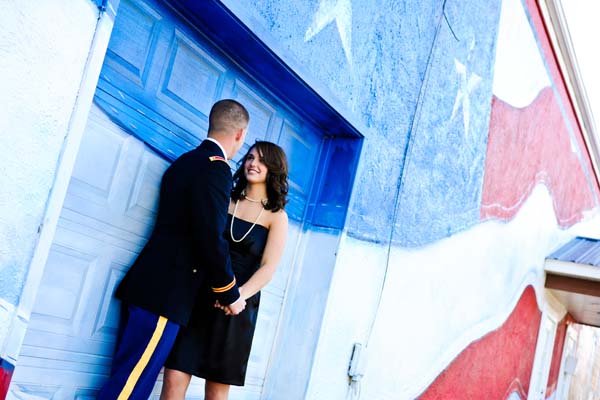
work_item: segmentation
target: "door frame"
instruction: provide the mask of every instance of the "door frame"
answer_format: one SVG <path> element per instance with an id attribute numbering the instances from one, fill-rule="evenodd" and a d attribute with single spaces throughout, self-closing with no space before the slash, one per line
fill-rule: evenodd
<path id="1" fill-rule="evenodd" d="M 572 377 L 573 371 L 567 371 L 567 361 L 570 357 L 574 357 L 576 354 L 578 338 L 578 333 L 572 326 L 568 325 L 565 340 L 563 347 L 561 362 L 559 370 L 559 376 L 557 384 L 556 392 L 556 396 L 555 400 L 566 399 L 565 395 L 568 395 L 571 379 L 566 380 L 567 375 Z M 568 352 L 569 339 L 573 339 L 574 343 L 575 343 L 574 347 L 575 353 Z"/>
<path id="2" fill-rule="evenodd" d="M 535 400 L 545 400 L 545 396 L 550 369 L 552 361 L 552 357 L 558 324 L 563 319 L 567 312 L 566 308 L 547 289 L 541 289 L 544 291 L 543 296 L 542 312 L 536 344 L 535 357 L 531 372 L 531 376 L 528 394 L 528 399 Z M 553 330 L 550 336 L 544 341 L 544 334 L 543 327 L 546 322 L 553 324 Z M 538 373 L 541 369 L 543 373 L 542 380 L 538 382 Z M 550 357 L 545 359 L 548 349 L 550 349 Z M 543 394 L 540 398 L 540 392 L 543 388 Z"/>

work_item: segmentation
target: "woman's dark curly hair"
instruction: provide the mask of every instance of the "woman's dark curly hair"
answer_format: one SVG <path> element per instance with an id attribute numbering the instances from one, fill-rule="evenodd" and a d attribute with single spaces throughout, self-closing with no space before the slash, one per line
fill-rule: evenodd
<path id="1" fill-rule="evenodd" d="M 288 166 L 286 154 L 281 147 L 276 144 L 266 141 L 256 141 L 244 156 L 238 163 L 238 167 L 233 177 L 234 183 L 231 196 L 232 200 L 236 201 L 243 198 L 243 193 L 247 185 L 247 181 L 244 172 L 244 165 L 252 149 L 256 149 L 261 158 L 268 170 L 266 179 L 267 199 L 267 203 L 265 209 L 275 212 L 283 209 L 287 203 L 287 196 L 289 188 L 288 179 Z"/>

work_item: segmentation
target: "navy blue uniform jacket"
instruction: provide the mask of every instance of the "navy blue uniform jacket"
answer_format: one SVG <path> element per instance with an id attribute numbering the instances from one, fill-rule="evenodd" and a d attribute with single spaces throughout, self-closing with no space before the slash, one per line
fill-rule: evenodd
<path id="1" fill-rule="evenodd" d="M 198 293 L 210 285 L 216 298 L 223 304 L 230 304 L 238 299 L 239 293 L 232 270 L 228 243 L 223 234 L 226 228 L 228 207 L 232 184 L 232 177 L 229 165 L 222 157 L 222 152 L 215 143 L 205 140 L 195 149 L 184 154 L 174 161 L 164 174 L 161 182 L 159 206 L 155 227 L 147 243 L 117 289 L 116 296 L 127 303 L 135 305 L 162 316 L 181 325 L 187 325 Z"/>

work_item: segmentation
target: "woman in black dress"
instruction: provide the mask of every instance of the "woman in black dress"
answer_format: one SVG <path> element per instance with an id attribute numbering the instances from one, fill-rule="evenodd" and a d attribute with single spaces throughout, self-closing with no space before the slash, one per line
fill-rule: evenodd
<path id="1" fill-rule="evenodd" d="M 205 378 L 205 400 L 227 400 L 230 385 L 243 386 L 257 317 L 261 289 L 270 281 L 282 256 L 287 235 L 288 221 L 284 208 L 287 201 L 288 183 L 287 178 L 288 168 L 285 153 L 278 145 L 264 141 L 257 141 L 247 152 L 234 175 L 234 183 L 229 211 L 228 230 L 224 233 L 229 241 L 232 265 L 242 298 L 246 301 L 246 309 L 236 316 L 228 315 L 228 309 L 215 302 L 208 287 L 199 297 L 188 328 L 181 327 L 175 344 L 165 365 L 165 369 L 161 400 L 183 400 L 192 375 Z"/>

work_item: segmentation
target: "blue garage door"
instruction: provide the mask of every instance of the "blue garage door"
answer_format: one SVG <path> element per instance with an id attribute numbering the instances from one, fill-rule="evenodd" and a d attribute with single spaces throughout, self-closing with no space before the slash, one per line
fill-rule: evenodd
<path id="1" fill-rule="evenodd" d="M 132 0 L 121 0 L 115 26 L 91 112 L 28 330 L 10 390 L 9 398 L 79 399 L 92 398 L 108 373 L 117 326 L 119 306 L 113 295 L 114 289 L 146 241 L 155 216 L 157 195 L 161 174 L 174 158 L 197 145 L 205 137 L 209 109 L 215 100 L 234 97 L 247 106 L 251 115 L 251 123 L 244 152 L 257 138 L 278 142 L 287 151 L 291 165 L 291 198 L 288 210 L 292 220 L 289 239 L 284 258 L 275 278 L 264 292 L 258 324 L 245 387 L 233 389 L 231 399 L 256 399 L 260 398 L 276 337 L 290 275 L 295 263 L 305 221 L 315 197 L 318 166 L 326 162 L 327 138 L 310 123 L 301 118 L 240 70 L 231 59 L 223 55 L 203 36 L 184 22 L 180 16 L 161 4 Z M 195 380 L 190 391 L 190 398 L 202 398 L 202 380 Z M 160 380 L 154 391 L 158 395 Z"/>

